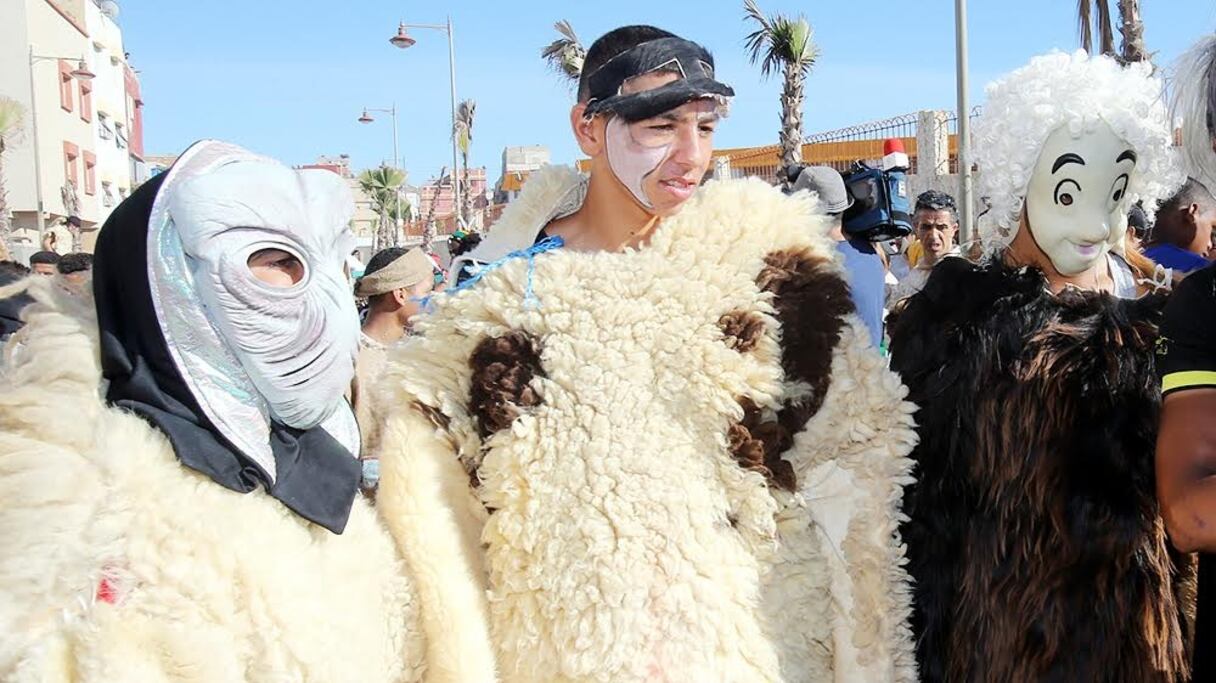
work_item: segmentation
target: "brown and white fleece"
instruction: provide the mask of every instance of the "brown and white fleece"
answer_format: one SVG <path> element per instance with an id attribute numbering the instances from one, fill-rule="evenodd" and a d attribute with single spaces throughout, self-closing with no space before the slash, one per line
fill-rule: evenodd
<path id="1" fill-rule="evenodd" d="M 912 408 L 855 314 L 823 220 L 809 195 L 789 197 L 753 179 L 708 184 L 677 215 L 662 222 L 648 246 L 619 253 L 550 252 L 497 266 L 472 287 L 444 298 L 415 326 L 419 334 L 391 356 L 377 392 L 392 414 L 384 428 L 379 508 L 407 557 L 453 557 L 452 579 L 420 596 L 432 618 L 456 609 L 485 615 L 484 628 L 458 633 L 430 623 L 427 642 L 460 639 L 475 657 L 492 657 L 500 679 L 510 681 L 733 681 L 914 680 L 915 664 L 908 625 L 909 589 L 898 531 L 898 508 L 915 440 Z M 494 230 L 532 236 L 584 181 L 572 170 L 552 167 L 534 177 Z"/>

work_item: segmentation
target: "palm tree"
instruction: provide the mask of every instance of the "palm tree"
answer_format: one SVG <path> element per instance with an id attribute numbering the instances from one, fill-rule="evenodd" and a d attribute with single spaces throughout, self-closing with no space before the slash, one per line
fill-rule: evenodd
<path id="1" fill-rule="evenodd" d="M 1140 11 L 1140 0 L 1118 0 L 1118 8 L 1121 24 L 1120 30 L 1123 42 L 1122 49 L 1122 57 L 1125 62 L 1150 61 L 1150 56 L 1144 41 L 1144 27 Z"/>
<path id="2" fill-rule="evenodd" d="M 746 18 L 756 21 L 758 28 L 745 39 L 752 63 L 760 63 L 763 77 L 768 77 L 780 67 L 783 74 L 781 129 L 778 135 L 782 168 L 789 168 L 801 163 L 802 131 L 802 116 L 805 81 L 818 56 L 818 48 L 813 42 L 813 28 L 801 14 L 795 20 L 778 13 L 770 17 L 763 14 L 754 0 L 745 0 Z"/>
<path id="3" fill-rule="evenodd" d="M 376 233 L 373 238 L 373 252 L 400 244 L 399 221 L 408 213 L 409 205 L 401 197 L 400 190 L 406 179 L 405 175 L 401 170 L 384 165 L 377 168 L 365 170 L 359 175 L 358 180 L 361 189 L 370 199 L 374 208 L 380 214 Z"/>
<path id="4" fill-rule="evenodd" d="M 7 191 L 3 164 L 5 152 L 10 144 L 14 143 L 23 132 L 24 108 L 18 101 L 7 97 L 0 97 L 0 250 L 4 250 L 3 257 L 7 260 L 11 251 L 11 213 L 7 203 Z"/>
<path id="5" fill-rule="evenodd" d="M 436 230 L 434 218 L 438 198 L 443 182 L 443 178 L 447 171 L 446 167 L 442 167 L 440 171 L 439 176 L 434 185 L 430 199 L 427 214 L 423 219 L 422 248 L 428 254 L 433 253 L 433 248 L 432 244 L 436 235 Z M 454 178 L 450 179 L 454 182 Z"/>
<path id="6" fill-rule="evenodd" d="M 1149 61 L 1150 57 L 1145 46 L 1143 34 L 1144 29 L 1140 11 L 1140 0 L 1117 0 L 1122 40 L 1121 52 L 1115 49 L 1112 16 L 1109 0 L 1078 0 L 1077 17 L 1081 47 L 1091 54 L 1095 52 L 1094 33 L 1098 38 L 1096 46 L 1098 53 L 1113 57 L 1124 63 L 1140 61 Z"/>
<path id="7" fill-rule="evenodd" d="M 469 174 L 469 157 L 476 107 L 476 101 L 467 98 L 458 105 L 453 134 L 455 138 L 462 157 L 463 171 L 462 178 L 460 182 L 462 205 L 459 209 L 460 218 L 466 227 L 471 225 L 473 204 Z"/>
<path id="8" fill-rule="evenodd" d="M 586 55 L 586 51 L 568 21 L 563 19 L 555 23 L 554 27 L 561 36 L 541 50 L 541 55 L 553 70 L 567 77 L 576 83 L 580 77 L 582 68 Z"/>

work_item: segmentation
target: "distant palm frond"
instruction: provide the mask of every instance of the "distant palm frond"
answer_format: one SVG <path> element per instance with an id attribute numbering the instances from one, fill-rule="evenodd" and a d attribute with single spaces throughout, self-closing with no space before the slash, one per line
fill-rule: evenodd
<path id="1" fill-rule="evenodd" d="M 790 18 L 778 13 L 771 17 L 764 15 L 754 0 L 745 0 L 746 18 L 756 21 L 759 27 L 746 37 L 745 42 L 752 64 L 760 62 L 762 76 L 767 77 L 779 69 L 790 68 L 805 75 L 811 70 L 818 56 L 818 49 L 813 40 L 813 29 L 805 17 Z"/>
<path id="2" fill-rule="evenodd" d="M 1083 49 L 1090 54 L 1094 54 L 1094 29 L 1097 28 L 1098 40 L 1097 50 L 1099 54 L 1115 55 L 1114 33 L 1110 8 L 1107 0 L 1078 0 L 1077 9 L 1077 16 L 1080 42 Z M 1095 17 L 1094 8 L 1098 11 Z"/>
<path id="3" fill-rule="evenodd" d="M 7 97 L 0 97 L 0 152 L 4 151 L 8 144 L 13 142 L 22 134 L 25 116 L 25 109 L 21 103 L 14 99 Z"/>
<path id="4" fill-rule="evenodd" d="M 563 19 L 555 23 L 554 27 L 561 36 L 541 50 L 541 55 L 555 72 L 565 75 L 569 79 L 578 81 L 587 52 L 569 22 Z"/>
<path id="5" fill-rule="evenodd" d="M 458 146 L 462 153 L 467 155 L 472 139 L 472 133 L 476 110 L 476 102 L 470 98 L 459 103 L 455 120 L 453 134 Z"/>

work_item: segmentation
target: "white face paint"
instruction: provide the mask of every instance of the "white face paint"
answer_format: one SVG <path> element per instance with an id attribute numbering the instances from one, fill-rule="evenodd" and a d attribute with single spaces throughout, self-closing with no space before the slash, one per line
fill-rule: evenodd
<path id="1" fill-rule="evenodd" d="M 1046 140 L 1032 174 L 1026 196 L 1027 216 L 1032 236 L 1060 274 L 1067 276 L 1079 275 L 1093 268 L 1125 235 L 1127 224 L 1127 187 L 1135 168 L 1137 157 L 1130 144 L 1118 137 L 1107 123 L 1100 122 L 1090 129 L 1075 133 L 1066 126 L 1056 129 Z"/>
<path id="2" fill-rule="evenodd" d="M 638 136 L 634 134 L 636 126 L 631 125 L 619 116 L 612 116 L 607 123 L 605 134 L 606 152 L 610 168 L 618 179 L 631 193 L 644 208 L 653 209 L 653 204 L 647 196 L 643 187 L 643 180 L 660 167 L 669 155 L 674 141 L 670 136 L 647 134 L 643 128 Z"/>

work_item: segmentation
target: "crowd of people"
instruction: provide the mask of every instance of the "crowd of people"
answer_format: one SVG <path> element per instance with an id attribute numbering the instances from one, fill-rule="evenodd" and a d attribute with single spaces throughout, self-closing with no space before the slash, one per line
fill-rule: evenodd
<path id="1" fill-rule="evenodd" d="M 609 31 L 587 50 L 569 122 L 590 170 L 551 166 L 535 173 L 487 234 L 453 234 L 446 270 L 423 247 L 382 249 L 355 278 L 350 272 L 352 199 L 342 179 L 322 169 L 297 170 L 229 143 L 202 140 L 121 203 L 100 231 L 94 255 L 44 252 L 0 270 L 0 679 L 36 681 L 1092 681 L 1211 681 L 1216 625 L 1216 513 L 1216 270 L 1208 265 L 1216 219 L 1216 37 L 1197 45 L 1175 75 L 1175 112 L 1186 112 L 1180 151 L 1159 80 L 1147 67 L 1079 53 L 1042 55 L 991 85 L 974 137 L 984 211 L 975 243 L 959 245 L 959 208 L 950 194 L 930 189 L 910 200 L 909 232 L 852 233 L 844 220 L 856 197 L 831 167 L 792 168 L 785 191 L 754 178 L 703 183 L 732 95 L 704 46 L 648 25 Z"/>

